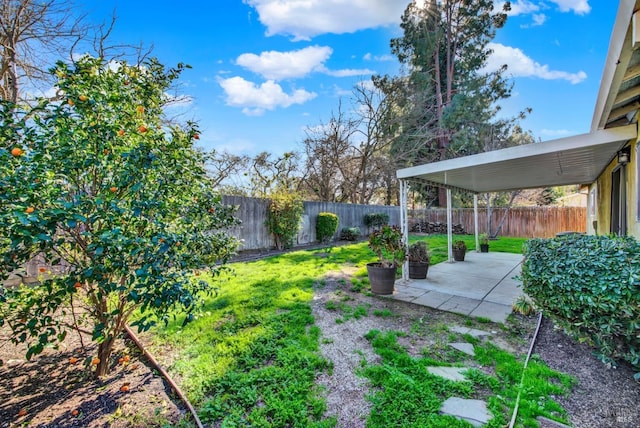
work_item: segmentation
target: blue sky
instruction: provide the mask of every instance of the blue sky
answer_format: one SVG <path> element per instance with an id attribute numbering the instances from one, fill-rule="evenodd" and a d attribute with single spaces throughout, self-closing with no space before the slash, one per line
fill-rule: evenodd
<path id="1" fill-rule="evenodd" d="M 343 96 L 343 107 L 347 105 L 353 85 L 375 74 L 396 73 L 399 65 L 390 55 L 389 40 L 400 35 L 400 17 L 409 1 L 403 0 L 223 0 L 168 2 L 153 0 L 76 0 L 91 22 L 107 21 L 114 10 L 118 17 L 112 41 L 154 46 L 153 55 L 170 67 L 182 62 L 192 65 L 181 77 L 181 92 L 192 97 L 191 102 L 171 112 L 200 123 L 202 147 L 251 155 L 266 151 L 276 154 L 297 149 L 305 136 L 304 129 L 327 121 Z M 506 26 L 498 32 L 490 65 L 507 63 L 514 82 L 513 98 L 502 104 L 505 115 L 511 115 L 529 106 L 534 110 L 521 125 L 542 141 L 588 132 L 618 3 L 611 0 L 515 0 Z"/>

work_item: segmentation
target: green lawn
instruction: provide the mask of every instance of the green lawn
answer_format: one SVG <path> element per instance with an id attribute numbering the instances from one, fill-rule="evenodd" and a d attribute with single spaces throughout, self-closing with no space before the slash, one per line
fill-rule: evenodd
<path id="1" fill-rule="evenodd" d="M 376 259 L 364 243 L 307 251 L 297 251 L 252 262 L 231 264 L 231 274 L 216 280 L 218 295 L 206 297 L 203 312 L 184 328 L 180 316 L 165 328 L 152 330 L 150 338 L 153 352 L 168 355 L 169 370 L 180 382 L 205 424 L 227 427 L 332 427 L 337 424 L 334 417 L 324 415 L 326 408 L 322 390 L 315 383 L 320 373 L 331 374 L 331 362 L 323 358 L 319 351 L 320 330 L 314 323 L 310 305 L 314 286 L 322 287 L 322 277 L 329 272 L 349 268 L 355 272 L 351 285 L 344 288 L 350 292 L 368 293 L 369 288 L 365 264 Z M 345 305 L 337 305 L 336 309 L 344 312 L 340 322 L 358 322 L 363 317 L 382 317 L 392 315 L 384 311 L 369 313 L 361 308 L 349 308 Z M 427 240 L 435 263 L 446 259 L 446 236 L 419 237 Z M 491 242 L 491 251 L 505 250 L 519 253 L 524 239 L 502 238 Z M 470 394 L 474 388 L 475 381 L 464 387 L 450 385 L 447 381 L 437 386 L 439 392 L 429 396 L 431 409 L 444 393 L 462 388 Z M 386 416 L 380 422 L 372 415 L 367 427 L 387 426 L 394 416 Z M 377 385 L 376 366 L 371 366 L 361 374 Z M 399 372 L 398 376 L 411 384 L 420 381 L 410 372 Z M 414 408 L 422 406 L 422 399 L 417 395 L 405 405 Z M 435 413 L 430 417 L 447 427 L 447 422 Z M 380 393 L 392 390 L 383 384 Z M 376 341 L 372 339 L 376 352 L 380 352 Z M 403 362 L 411 357 L 400 355 Z M 478 375 L 478 382 L 488 382 Z M 473 237 L 465 237 L 471 245 Z M 496 394 L 507 393 L 500 388 Z M 376 394 L 370 397 L 377 403 Z M 416 358 L 415 364 L 423 364 Z M 403 352 L 396 346 L 398 354 Z"/>

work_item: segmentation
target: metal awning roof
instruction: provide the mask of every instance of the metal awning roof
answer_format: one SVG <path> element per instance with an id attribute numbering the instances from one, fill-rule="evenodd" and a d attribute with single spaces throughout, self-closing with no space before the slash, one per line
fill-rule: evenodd
<path id="1" fill-rule="evenodd" d="M 637 137 L 637 124 L 594 131 L 590 133 L 543 142 L 524 145 L 401 169 L 397 171 L 397 178 L 418 180 L 443 187 L 454 188 L 478 193 L 590 183 L 594 182 L 626 142 Z"/>

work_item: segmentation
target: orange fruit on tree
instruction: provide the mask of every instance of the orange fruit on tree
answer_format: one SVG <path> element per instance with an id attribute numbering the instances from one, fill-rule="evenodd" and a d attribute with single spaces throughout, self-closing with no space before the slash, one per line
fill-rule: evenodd
<path id="1" fill-rule="evenodd" d="M 199 134 L 194 134 L 193 138 L 196 140 L 199 140 Z"/>
<path id="2" fill-rule="evenodd" d="M 46 268 L 42 267 L 40 267 L 39 270 L 40 273 L 42 273 L 46 272 Z"/>
<path id="3" fill-rule="evenodd" d="M 94 357 L 91 362 L 92 365 L 98 365 L 100 363 L 100 359 L 98 357 Z"/>
<path id="4" fill-rule="evenodd" d="M 14 147 L 11 151 L 12 156 L 17 157 L 21 156 L 23 154 L 23 150 L 22 149 L 18 147 Z"/>
<path id="5" fill-rule="evenodd" d="M 25 211 L 28 215 L 29 214 L 33 213 L 35 210 L 35 208 L 31 206 L 30 206 L 25 209 Z"/>
<path id="6" fill-rule="evenodd" d="M 81 286 L 83 286 L 81 282 L 76 282 L 74 285 L 75 288 L 78 289 L 83 287 Z"/>
<path id="7" fill-rule="evenodd" d="M 27 415 L 27 410 L 25 409 L 20 409 L 17 416 L 22 417 Z"/>
<path id="8" fill-rule="evenodd" d="M 71 412 L 71 415 L 75 417 L 76 416 L 78 416 L 79 412 L 79 410 L 75 409 Z"/>
<path id="9" fill-rule="evenodd" d="M 124 136 L 125 132 L 123 129 L 119 129 L 121 130 L 118 130 L 117 134 L 120 136 Z"/>
<path id="10" fill-rule="evenodd" d="M 68 102 L 69 105 L 72 106 L 74 105 L 74 101 L 71 99 L 69 99 Z"/>
<path id="11" fill-rule="evenodd" d="M 111 186 L 109 190 L 113 193 L 117 192 L 118 188 L 114 186 Z"/>
<path id="12" fill-rule="evenodd" d="M 144 106 L 138 105 L 136 108 L 137 112 L 140 114 L 142 114 L 143 113 L 145 109 Z"/>
<path id="13" fill-rule="evenodd" d="M 131 368 L 129 369 L 134 370 L 138 368 L 138 365 L 136 364 L 134 364 L 129 367 Z"/>
<path id="14" fill-rule="evenodd" d="M 148 129 L 144 125 L 140 125 L 138 129 L 140 133 L 146 133 Z"/>
<path id="15" fill-rule="evenodd" d="M 125 355 L 123 358 L 124 362 L 129 362 L 130 360 L 130 359 L 129 355 Z"/>
<path id="16" fill-rule="evenodd" d="M 72 364 L 74 364 L 78 362 L 78 358 L 74 357 L 72 357 L 69 359 L 69 363 Z"/>
<path id="17" fill-rule="evenodd" d="M 118 363 L 120 364 L 123 364 L 124 362 L 124 357 L 123 359 L 122 357 L 118 359 Z"/>
<path id="18" fill-rule="evenodd" d="M 121 392 L 125 392 L 125 393 L 129 391 L 129 387 L 128 384 L 125 384 L 121 386 L 120 389 Z"/>
<path id="19" fill-rule="evenodd" d="M 85 101 L 89 98 L 85 95 L 80 95 L 79 98 L 80 101 Z"/>

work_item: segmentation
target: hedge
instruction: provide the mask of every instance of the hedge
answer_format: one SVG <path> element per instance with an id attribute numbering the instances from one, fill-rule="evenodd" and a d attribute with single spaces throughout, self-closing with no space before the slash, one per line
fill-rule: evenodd
<path id="1" fill-rule="evenodd" d="M 581 340 L 586 340 L 597 349 L 597 354 L 603 361 L 613 364 L 618 360 L 624 360 L 630 363 L 638 373 L 635 378 L 640 378 L 640 243 L 631 237 L 572 235 L 549 239 L 533 239 L 526 242 L 524 249 L 525 259 L 522 269 L 522 278 L 524 290 L 541 309 L 569 333 Z"/>
<path id="2" fill-rule="evenodd" d="M 339 220 L 338 216 L 336 214 L 327 212 L 320 212 L 317 217 L 316 228 L 316 237 L 319 241 L 323 243 L 328 242 L 333 239 L 333 237 L 338 228 Z"/>

